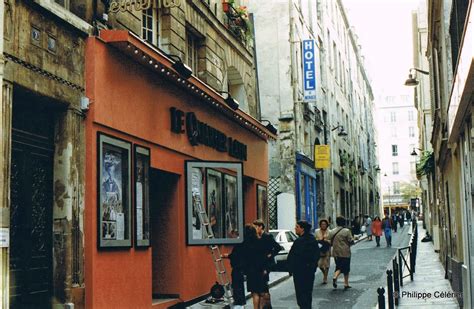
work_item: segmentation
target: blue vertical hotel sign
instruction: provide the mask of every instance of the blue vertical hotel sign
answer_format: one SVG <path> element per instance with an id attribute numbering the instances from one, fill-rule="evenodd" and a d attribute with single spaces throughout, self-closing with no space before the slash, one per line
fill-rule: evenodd
<path id="1" fill-rule="evenodd" d="M 315 47 L 314 40 L 303 40 L 303 50 L 302 54 L 303 60 L 303 71 L 304 77 L 303 75 L 304 87 L 304 101 L 316 101 L 316 87 L 315 54 Z"/>

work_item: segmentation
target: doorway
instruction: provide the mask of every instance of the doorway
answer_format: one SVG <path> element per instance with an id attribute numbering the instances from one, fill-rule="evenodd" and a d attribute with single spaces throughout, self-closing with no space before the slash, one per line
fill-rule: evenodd
<path id="1" fill-rule="evenodd" d="M 10 304 L 11 308 L 50 308 L 52 292 L 52 224 L 53 190 L 54 127 L 54 113 L 32 97 L 20 93 L 14 97 L 12 127 L 11 187 L 10 192 L 11 198 L 10 221 Z"/>
<path id="2" fill-rule="evenodd" d="M 178 188 L 179 180 L 179 175 L 174 174 L 155 169 L 151 169 L 150 176 L 150 199 L 151 223 L 152 235 L 151 239 L 152 253 L 152 291 L 154 300 L 159 299 L 179 298 L 179 245 L 179 235 L 183 225 L 179 220 L 178 208 L 179 202 Z"/>

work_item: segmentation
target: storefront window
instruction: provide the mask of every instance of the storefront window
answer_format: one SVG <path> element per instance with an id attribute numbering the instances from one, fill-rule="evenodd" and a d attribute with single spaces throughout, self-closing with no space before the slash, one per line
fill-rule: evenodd
<path id="1" fill-rule="evenodd" d="M 299 184 L 300 190 L 299 188 L 300 202 L 300 219 L 305 219 L 306 217 L 306 201 L 305 178 L 304 174 L 301 173 L 299 177 L 300 177 Z"/>
<path id="2" fill-rule="evenodd" d="M 204 245 L 213 244 L 225 244 L 240 243 L 243 239 L 243 202 L 242 179 L 242 163 L 236 163 L 206 162 L 196 161 L 186 161 L 186 168 L 187 198 L 187 226 L 188 244 Z"/>

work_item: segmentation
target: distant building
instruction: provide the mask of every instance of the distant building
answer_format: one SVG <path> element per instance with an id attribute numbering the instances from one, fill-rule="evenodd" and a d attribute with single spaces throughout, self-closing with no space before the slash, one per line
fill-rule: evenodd
<path id="1" fill-rule="evenodd" d="M 386 213 L 391 213 L 398 210 L 405 209 L 410 209 L 411 198 L 416 199 L 418 194 L 418 182 L 416 176 L 416 165 L 417 157 L 420 153 L 418 141 L 419 136 L 418 132 L 417 115 L 417 111 L 413 104 L 413 97 L 410 95 L 401 95 L 397 95 L 381 97 L 377 104 L 377 112 L 378 116 L 377 127 L 382 129 L 378 133 L 378 147 L 381 172 L 381 189 L 383 193 L 383 208 Z"/>

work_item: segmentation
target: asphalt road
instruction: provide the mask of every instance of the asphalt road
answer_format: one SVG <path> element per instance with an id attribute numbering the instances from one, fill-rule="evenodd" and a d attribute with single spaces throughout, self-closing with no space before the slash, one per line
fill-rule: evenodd
<path id="1" fill-rule="evenodd" d="M 407 234 L 410 230 L 409 225 L 405 224 L 403 229 L 398 229 L 397 233 L 392 233 L 392 247 L 387 249 L 385 240 L 383 236 L 381 238 L 381 247 L 376 247 L 375 241 L 362 240 L 352 247 L 351 268 L 349 283 L 353 288 L 345 291 L 343 289 L 343 279 L 342 275 L 339 277 L 337 290 L 332 288 L 332 275 L 334 271 L 334 261 L 331 259 L 331 267 L 329 273 L 329 281 L 327 285 L 322 285 L 322 274 L 320 270 L 317 271 L 315 282 L 313 289 L 313 308 L 329 308 L 333 309 L 340 308 L 374 308 L 377 303 L 377 288 L 381 286 L 386 286 L 386 271 L 394 256 L 398 248 L 408 246 L 410 235 Z M 298 308 L 294 290 L 293 277 L 290 278 L 277 285 L 270 290 L 273 308 Z M 247 304 L 251 304 L 251 300 L 247 300 Z"/>

